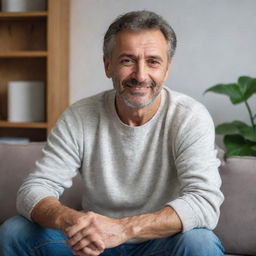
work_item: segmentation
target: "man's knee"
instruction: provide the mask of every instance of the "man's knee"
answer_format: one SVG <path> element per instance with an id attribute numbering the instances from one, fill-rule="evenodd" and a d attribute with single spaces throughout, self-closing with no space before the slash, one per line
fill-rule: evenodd
<path id="1" fill-rule="evenodd" d="M 177 234 L 178 241 L 177 246 L 181 249 L 182 247 L 183 252 L 187 252 L 188 253 L 183 255 L 191 255 L 195 256 L 199 255 L 210 256 L 222 256 L 223 254 L 223 248 L 220 241 L 219 240 L 213 232 L 207 229 L 194 229 L 178 235 Z"/>
<path id="2" fill-rule="evenodd" d="M 16 216 L 7 220 L 0 226 L 0 230 L 1 244 L 8 244 L 13 243 L 19 238 L 20 238 L 24 237 L 26 232 L 28 228 L 27 227 L 29 223 L 29 221 L 24 218 L 20 216 Z"/>
<path id="3" fill-rule="evenodd" d="M 37 251 L 38 255 L 72 255 L 71 249 L 64 244 L 66 239 L 59 231 L 51 229 L 43 228 L 36 224 L 20 216 L 16 216 L 7 220 L 7 221 L 0 226 L 0 255 L 7 256 L 14 255 L 30 255 L 33 250 L 33 256 Z"/>
<path id="4" fill-rule="evenodd" d="M 19 234 L 22 229 L 23 225 L 24 226 L 23 222 L 24 222 L 22 217 L 18 216 L 15 216 L 5 221 L 0 227 L 0 234 L 2 238 L 7 239 L 11 238 Z"/>

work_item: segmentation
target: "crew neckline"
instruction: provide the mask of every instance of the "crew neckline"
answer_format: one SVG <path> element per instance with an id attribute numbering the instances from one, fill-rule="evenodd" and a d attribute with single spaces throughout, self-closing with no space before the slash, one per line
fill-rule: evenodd
<path id="1" fill-rule="evenodd" d="M 115 90 L 113 90 L 108 98 L 108 104 L 106 105 L 110 106 L 110 111 L 114 121 L 116 124 L 125 129 L 131 130 L 136 131 L 134 130 L 139 130 L 143 129 L 148 126 L 155 122 L 158 118 L 161 113 L 164 106 L 164 104 L 166 101 L 166 91 L 164 87 L 163 87 L 160 93 L 161 98 L 160 100 L 160 104 L 156 112 L 153 117 L 144 124 L 143 125 L 135 126 L 130 126 L 126 124 L 119 118 L 115 105 L 115 97 L 116 93 Z"/>

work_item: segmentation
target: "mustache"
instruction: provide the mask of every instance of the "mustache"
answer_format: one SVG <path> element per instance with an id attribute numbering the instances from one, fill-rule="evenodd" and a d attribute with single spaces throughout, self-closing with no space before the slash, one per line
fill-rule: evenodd
<path id="1" fill-rule="evenodd" d="M 139 82 L 137 79 L 133 78 L 129 78 L 131 79 L 124 80 L 122 83 L 123 86 L 127 86 L 129 87 L 130 85 L 135 86 L 153 87 L 156 87 L 156 83 L 153 81 L 147 81 Z"/>

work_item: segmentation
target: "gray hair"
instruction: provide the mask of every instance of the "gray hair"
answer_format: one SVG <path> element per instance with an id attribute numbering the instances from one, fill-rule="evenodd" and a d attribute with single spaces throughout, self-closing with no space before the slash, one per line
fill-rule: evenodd
<path id="1" fill-rule="evenodd" d="M 171 26 L 160 16 L 153 12 L 142 10 L 144 11 L 139 11 L 129 12 L 125 14 L 118 17 L 109 27 L 104 37 L 103 52 L 105 56 L 111 59 L 111 55 L 114 43 L 115 35 L 119 32 L 127 29 L 128 30 L 137 31 L 151 29 L 159 29 L 163 34 L 167 42 L 168 46 L 168 56 L 169 62 L 173 56 L 175 52 L 177 42 L 175 33 Z"/>

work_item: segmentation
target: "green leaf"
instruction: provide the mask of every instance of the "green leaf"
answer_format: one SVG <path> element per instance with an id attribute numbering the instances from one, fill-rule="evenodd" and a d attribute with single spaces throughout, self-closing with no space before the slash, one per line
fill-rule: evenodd
<path id="1" fill-rule="evenodd" d="M 225 135 L 230 134 L 237 134 L 239 133 L 239 129 L 232 123 L 225 123 L 221 124 L 217 126 L 216 126 L 215 130 L 217 134 Z"/>
<path id="2" fill-rule="evenodd" d="M 230 123 L 224 123 L 217 126 L 216 126 L 215 130 L 217 134 L 227 135 L 236 134 L 240 134 L 240 129 L 243 128 L 247 128 L 248 126 L 247 124 L 240 121 L 234 121 Z"/>
<path id="3" fill-rule="evenodd" d="M 251 97 L 255 92 L 256 94 L 256 79 L 246 76 L 241 76 L 240 78 L 239 76 L 238 82 L 241 92 L 243 95 L 244 101 Z"/>
<path id="4" fill-rule="evenodd" d="M 222 84 L 218 84 L 211 87 L 203 93 L 212 92 L 220 94 L 223 94 L 229 97 L 232 103 L 233 104 L 237 104 L 245 101 L 251 97 L 255 92 L 256 94 L 256 79 L 246 76 L 242 76 L 238 78 L 238 83 Z"/>
<path id="5" fill-rule="evenodd" d="M 256 154 L 256 152 L 253 151 L 251 147 L 255 144 L 251 142 L 246 140 L 240 135 L 226 135 L 224 138 L 224 144 L 226 148 L 226 152 L 225 155 L 226 157 L 233 156 L 255 156 Z"/>
<path id="6" fill-rule="evenodd" d="M 255 145 L 250 148 L 254 151 L 256 151 L 256 145 Z"/>
<path id="7" fill-rule="evenodd" d="M 232 122 L 237 128 L 241 129 L 242 128 L 249 127 L 251 126 L 247 126 L 249 125 L 241 121 L 237 120 L 236 120 Z"/>
<path id="8" fill-rule="evenodd" d="M 241 89 L 241 91 L 244 95 L 247 90 L 248 83 L 250 83 L 250 82 L 252 78 L 251 78 L 247 76 L 242 76 L 238 78 L 238 83 Z"/>
<path id="9" fill-rule="evenodd" d="M 205 91 L 205 93 L 210 92 L 218 93 L 219 94 L 223 94 L 227 96 L 229 96 L 230 99 L 233 104 L 237 104 L 244 101 L 243 94 L 240 89 L 238 84 L 232 83 L 234 84 L 218 84 L 212 87 L 211 87 Z"/>
<path id="10" fill-rule="evenodd" d="M 251 141 L 256 142 L 256 128 L 255 128 L 248 126 L 249 127 L 244 127 L 240 129 L 240 134 L 246 139 Z"/>

